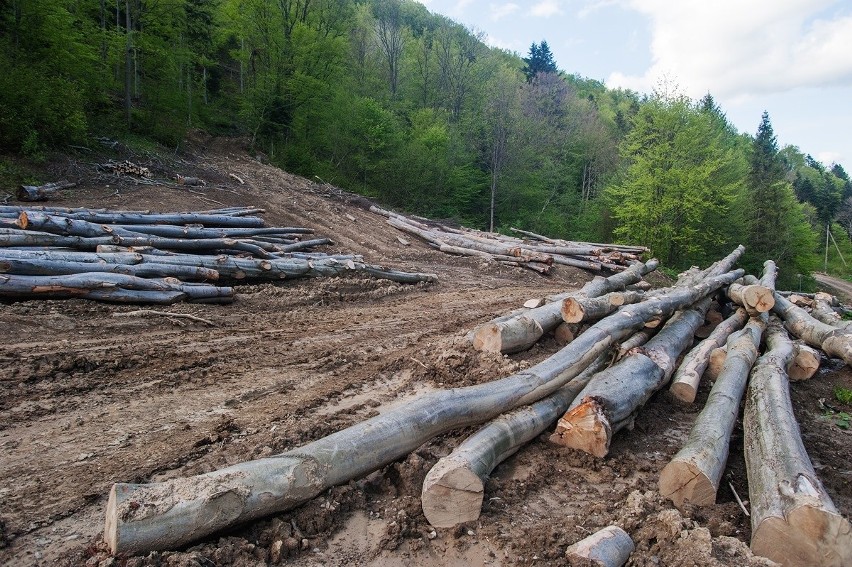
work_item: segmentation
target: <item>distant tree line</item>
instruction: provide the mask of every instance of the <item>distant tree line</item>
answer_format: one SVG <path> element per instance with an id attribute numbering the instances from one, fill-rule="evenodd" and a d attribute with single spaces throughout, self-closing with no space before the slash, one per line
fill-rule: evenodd
<path id="1" fill-rule="evenodd" d="M 792 146 L 779 150 L 768 116 L 764 115 L 754 136 L 738 133 L 709 95 L 698 103 L 671 93 L 646 96 L 559 71 L 546 41 L 532 45 L 526 57 L 485 46 L 480 35 L 409 0 L 0 0 L 0 150 L 34 156 L 50 148 L 83 143 L 90 134 L 146 136 L 172 148 L 179 146 L 189 128 L 243 137 L 285 169 L 379 198 L 388 205 L 436 218 L 452 218 L 474 227 L 506 230 L 511 226 L 578 240 L 622 240 L 646 244 L 672 269 L 703 262 L 743 241 L 755 266 L 768 256 L 778 259 L 784 277 L 807 272 L 816 264 L 825 229 L 835 223 L 852 236 L 852 186 L 840 165 L 824 166 Z"/>

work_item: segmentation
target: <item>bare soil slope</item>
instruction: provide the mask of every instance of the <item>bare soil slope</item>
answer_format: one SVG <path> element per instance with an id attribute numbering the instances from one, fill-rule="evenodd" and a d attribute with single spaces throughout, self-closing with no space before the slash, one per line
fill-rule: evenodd
<path id="1" fill-rule="evenodd" d="M 335 488 L 294 511 L 245 526 L 187 549 L 131 558 L 110 559 L 100 541 L 107 493 L 114 482 L 141 482 L 196 474 L 292 448 L 340 429 L 430 389 L 478 383 L 505 376 L 554 353 L 557 344 L 549 338 L 529 352 L 509 357 L 474 352 L 463 339 L 469 329 L 530 299 L 581 286 L 591 274 L 560 266 L 551 277 L 437 253 L 421 242 L 401 245 L 398 233 L 354 197 L 259 163 L 233 141 L 198 139 L 192 153 L 180 157 L 130 156 L 162 180 L 180 173 L 206 179 L 206 187 L 179 187 L 171 183 L 140 184 L 96 175 L 93 168 L 70 159 L 54 166 L 55 177 L 82 177 L 87 183 L 64 194 L 62 205 L 170 211 L 207 209 L 233 205 L 265 207 L 270 224 L 308 226 L 337 241 L 332 251 L 362 253 L 368 262 L 439 275 L 440 284 L 412 286 L 360 278 L 291 281 L 240 287 L 233 306 L 177 305 L 169 309 L 210 319 L 215 327 L 188 320 L 113 316 L 138 307 L 105 305 L 81 300 L 0 303 L 0 564 L 9 565 L 406 565 L 563 565 L 566 546 L 612 522 L 626 528 L 638 546 L 631 565 L 766 565 L 748 554 L 749 524 L 726 485 L 716 506 L 680 514 L 656 494 L 657 476 L 686 435 L 699 407 L 678 407 L 663 393 L 652 398 L 633 430 L 617 435 L 610 457 L 601 459 L 550 445 L 544 435 L 499 467 L 488 484 L 481 520 L 454 530 L 432 530 L 419 509 L 419 490 L 428 468 L 471 431 L 454 432 L 428 443 L 408 457 L 350 485 Z M 831 400 L 834 385 L 852 388 L 851 373 L 835 365 L 808 383 L 794 385 L 794 397 L 807 448 L 836 504 L 847 517 L 852 513 L 852 435 L 827 417 L 818 399 Z M 748 495 L 738 430 L 730 463 L 732 482 L 744 499 Z"/>

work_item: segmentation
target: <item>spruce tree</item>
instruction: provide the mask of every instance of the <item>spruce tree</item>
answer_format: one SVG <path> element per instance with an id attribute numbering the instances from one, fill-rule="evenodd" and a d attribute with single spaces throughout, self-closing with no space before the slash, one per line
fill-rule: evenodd
<path id="1" fill-rule="evenodd" d="M 532 82 L 539 73 L 557 73 L 557 68 L 553 56 L 546 41 L 542 40 L 540 44 L 533 43 L 530 48 L 529 56 L 523 59 L 526 64 L 523 70 L 528 82 Z"/>
<path id="2" fill-rule="evenodd" d="M 768 113 L 764 111 L 757 133 L 753 141 L 750 159 L 750 169 L 747 181 L 748 190 L 745 202 L 746 255 L 744 259 L 745 268 L 751 273 L 759 273 L 764 261 L 770 258 L 777 263 L 779 270 L 779 286 L 790 285 L 795 282 L 796 274 L 808 274 L 813 267 L 813 250 L 816 243 L 814 235 L 796 198 L 791 183 L 786 180 L 785 171 Z"/>

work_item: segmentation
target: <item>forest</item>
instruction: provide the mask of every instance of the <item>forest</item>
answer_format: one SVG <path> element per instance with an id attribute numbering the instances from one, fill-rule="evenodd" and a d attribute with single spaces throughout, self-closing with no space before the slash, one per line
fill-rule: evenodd
<path id="1" fill-rule="evenodd" d="M 608 88 L 603 83 L 558 69 L 546 40 L 531 45 L 528 54 L 515 54 L 487 46 L 481 34 L 408 0 L 0 0 L 0 178 L 7 185 L 19 170 L 15 163 L 44 161 L 52 152 L 90 145 L 94 136 L 118 137 L 130 144 L 156 143 L 177 152 L 190 129 L 245 138 L 256 153 L 287 171 L 365 195 L 400 210 L 505 233 L 512 227 L 579 241 L 644 244 L 671 270 L 707 263 L 742 242 L 747 248 L 743 267 L 755 274 L 767 257 L 778 262 L 780 288 L 809 287 L 813 269 L 849 276 L 842 252 L 852 259 L 852 182 L 840 164 L 822 164 L 795 146 L 779 147 L 768 113 L 755 117 L 755 132 L 739 133 L 709 93 L 697 102 L 664 85 L 650 95 Z"/>

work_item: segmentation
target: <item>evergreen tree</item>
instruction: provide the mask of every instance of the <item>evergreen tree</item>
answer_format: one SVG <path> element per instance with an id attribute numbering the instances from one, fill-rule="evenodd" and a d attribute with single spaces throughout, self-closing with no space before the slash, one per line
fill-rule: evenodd
<path id="1" fill-rule="evenodd" d="M 783 164 L 768 113 L 764 112 L 756 135 L 753 140 L 747 184 L 748 188 L 743 206 L 746 235 L 744 265 L 749 273 L 759 273 L 765 260 L 772 259 L 777 263 L 779 270 L 779 287 L 795 285 L 796 274 L 808 274 L 813 267 L 816 238 L 807 221 L 801 205 L 797 202 L 792 185 L 787 181 Z"/>
<path id="2" fill-rule="evenodd" d="M 526 65 L 523 70 L 528 82 L 532 82 L 539 73 L 557 73 L 557 68 L 553 56 L 546 41 L 542 40 L 540 44 L 533 43 L 530 48 L 529 56 L 523 59 Z"/>

